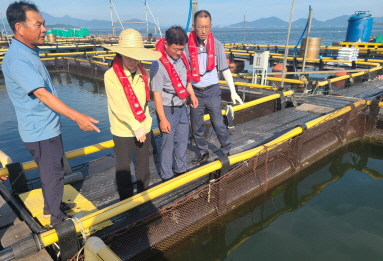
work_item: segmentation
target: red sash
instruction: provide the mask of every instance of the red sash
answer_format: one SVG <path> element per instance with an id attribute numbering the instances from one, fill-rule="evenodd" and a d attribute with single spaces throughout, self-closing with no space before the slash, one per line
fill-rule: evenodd
<path id="1" fill-rule="evenodd" d="M 192 78 L 194 82 L 200 82 L 200 75 L 198 59 L 198 50 L 199 44 L 197 44 L 197 37 L 195 31 L 192 31 L 189 36 L 188 41 L 188 46 L 191 64 L 192 72 Z M 207 71 L 210 71 L 214 69 L 215 65 L 215 52 L 214 37 L 211 31 L 210 32 L 208 36 L 206 47 L 207 48 L 208 60 Z"/>
<path id="2" fill-rule="evenodd" d="M 188 97 L 189 95 L 178 74 L 174 67 L 169 61 L 167 57 L 167 54 L 165 50 L 165 43 L 164 45 L 165 38 L 161 38 L 157 43 L 156 46 L 156 50 L 162 53 L 162 57 L 159 59 L 160 61 L 164 66 L 170 78 L 175 91 L 180 99 L 184 99 Z M 191 76 L 190 67 L 187 59 L 184 53 L 182 53 L 181 58 L 185 65 L 187 72 L 187 83 L 189 83 L 191 78 Z"/>
<path id="3" fill-rule="evenodd" d="M 123 69 L 122 58 L 119 56 L 115 56 L 113 63 L 113 68 L 122 86 L 127 99 L 131 109 L 134 115 L 136 120 L 140 122 L 144 121 L 146 118 L 145 114 L 139 102 L 125 73 Z M 150 92 L 147 75 L 144 68 L 138 63 L 138 67 L 144 80 L 146 93 L 146 101 L 149 102 L 150 100 Z"/>

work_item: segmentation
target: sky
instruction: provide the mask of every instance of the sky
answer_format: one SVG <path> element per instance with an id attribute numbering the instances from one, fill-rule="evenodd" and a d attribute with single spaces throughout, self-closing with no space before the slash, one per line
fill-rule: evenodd
<path id="1" fill-rule="evenodd" d="M 245 15 L 247 21 L 253 21 L 262 18 L 266 18 L 274 16 L 289 22 L 290 13 L 293 0 L 198 0 L 198 6 L 199 10 L 203 9 L 207 10 L 211 13 L 213 25 L 220 25 L 224 26 L 243 21 Z M 314 1 L 300 0 L 296 0 L 294 10 L 293 21 L 308 17 L 309 4 L 313 9 L 313 17 L 319 21 L 323 21 L 343 15 L 352 15 L 356 11 L 369 11 L 374 16 L 379 17 L 383 16 L 383 0 L 353 0 L 349 1 L 339 0 L 318 0 Z M 33 1 L 42 11 L 57 17 L 67 16 L 88 20 L 96 19 L 103 20 L 110 20 L 109 0 L 35 0 Z M 159 20 L 160 26 L 179 25 L 185 26 L 187 21 L 190 0 L 146 0 L 152 12 L 154 17 Z M 115 7 L 122 21 L 134 18 L 145 20 L 144 0 L 112 0 Z M 15 0 L 0 0 L 0 11 L 5 19 L 6 10 L 8 5 Z M 149 13 L 149 21 L 153 21 Z M 113 20 L 117 21 L 117 17 Z"/>

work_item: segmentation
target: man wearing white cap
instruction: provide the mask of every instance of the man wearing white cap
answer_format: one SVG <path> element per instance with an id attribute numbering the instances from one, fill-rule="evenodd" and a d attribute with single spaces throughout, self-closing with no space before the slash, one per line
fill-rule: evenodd
<path id="1" fill-rule="evenodd" d="M 113 140 L 115 144 L 114 149 L 116 157 L 116 179 L 120 200 L 133 196 L 133 186 L 130 166 L 133 147 L 135 148 L 137 187 L 137 192 L 141 192 L 147 189 L 150 181 L 149 162 L 149 148 L 151 136 L 150 133 L 152 124 L 152 120 L 147 103 L 150 99 L 150 95 L 149 80 L 145 70 L 139 62 L 143 60 L 156 60 L 161 57 L 161 53 L 144 48 L 141 34 L 137 31 L 133 29 L 127 29 L 121 32 L 117 46 L 102 46 L 117 53 L 113 61 L 112 67 L 104 75 L 105 86 L 108 99 L 108 113 L 111 126 L 110 130 L 113 135 Z"/>

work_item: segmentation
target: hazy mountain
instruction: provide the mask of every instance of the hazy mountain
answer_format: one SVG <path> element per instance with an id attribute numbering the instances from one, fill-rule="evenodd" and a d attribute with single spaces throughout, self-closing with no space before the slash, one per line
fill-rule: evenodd
<path id="1" fill-rule="evenodd" d="M 78 26 L 74 26 L 65 24 L 55 24 L 53 25 L 46 25 L 46 28 L 49 29 L 69 29 L 71 28 L 76 29 L 80 28 Z"/>
<path id="2" fill-rule="evenodd" d="M 67 15 L 63 17 L 55 17 L 47 13 L 43 12 L 41 12 L 42 17 L 45 19 L 45 23 L 46 25 L 63 24 L 72 25 L 70 26 L 85 27 L 82 25 L 89 21 L 81 19 L 73 18 Z"/>
<path id="3" fill-rule="evenodd" d="M 274 16 L 272 17 L 267 18 L 263 18 L 250 22 L 246 22 L 246 27 L 284 27 L 288 25 L 288 23 Z M 243 21 L 241 22 L 227 26 L 225 27 L 239 27 L 243 28 L 244 27 L 244 23 Z"/>
<path id="4" fill-rule="evenodd" d="M 246 20 L 246 27 L 252 28 L 257 27 L 257 28 L 278 27 L 288 27 L 288 22 L 282 20 L 276 17 L 270 17 L 268 18 L 263 18 L 250 22 Z M 324 21 L 320 21 L 314 18 L 312 20 L 312 27 L 348 27 L 348 20 L 350 17 L 350 15 L 344 15 L 335 18 Z M 293 22 L 292 25 L 294 27 L 302 27 L 306 26 L 307 20 L 306 18 L 302 18 Z M 234 28 L 239 27 L 243 29 L 244 23 L 243 21 L 238 23 L 232 24 L 225 27 L 230 27 Z M 378 24 L 383 23 L 383 17 L 374 17 L 374 23 Z"/>
<path id="5" fill-rule="evenodd" d="M 46 25 L 50 28 L 61 28 L 82 27 L 90 29 L 111 29 L 111 21 L 107 20 L 88 20 L 73 18 L 67 15 L 62 17 L 56 17 L 44 12 L 40 12 L 46 21 Z M 268 18 L 263 18 L 256 20 L 250 22 L 246 20 L 246 27 L 251 28 L 284 27 L 288 27 L 288 22 L 285 21 L 273 16 Z M 314 18 L 312 20 L 312 27 L 347 27 L 349 19 L 351 15 L 343 15 L 338 17 L 324 21 L 320 21 Z M 147 24 L 141 23 L 133 23 L 136 22 L 143 22 L 145 21 L 134 18 L 127 20 L 123 22 L 134 22 L 132 23 L 124 23 L 124 28 L 132 28 L 136 29 L 141 28 L 145 28 Z M 304 27 L 307 22 L 307 18 L 302 18 L 293 22 L 292 27 Z M 230 26 L 213 26 L 221 28 L 224 27 L 243 28 L 244 24 L 242 20 L 241 22 L 229 25 Z M 381 17 L 374 17 L 374 24 L 383 24 L 383 16 Z M 120 29 L 120 23 L 115 23 L 116 29 Z M 149 26 L 153 29 L 154 23 L 149 22 Z M 8 24 L 6 23 L 7 28 L 9 28 Z"/>
<path id="6" fill-rule="evenodd" d="M 293 22 L 292 25 L 294 27 L 305 27 L 307 23 L 307 18 L 303 18 L 299 19 Z M 312 26 L 318 27 L 322 27 L 324 26 L 324 22 L 317 20 L 314 18 L 312 20 Z M 287 25 L 287 22 L 286 23 Z"/>
<path id="7" fill-rule="evenodd" d="M 46 25 L 61 24 L 65 24 L 77 27 L 82 27 L 90 29 L 111 29 L 112 25 L 111 26 L 111 21 L 107 20 L 99 20 L 95 19 L 91 20 L 88 20 L 73 18 L 69 16 L 59 17 L 55 17 L 45 12 L 41 12 L 42 15 L 46 22 Z M 146 27 L 146 24 L 138 23 L 123 23 L 124 28 L 132 28 L 134 29 Z M 122 22 L 146 22 L 138 19 L 134 18 L 127 20 Z M 121 28 L 119 23 L 115 23 L 116 28 Z M 149 22 L 148 25 L 153 28 L 154 23 Z"/>
<path id="8" fill-rule="evenodd" d="M 344 15 L 331 19 L 327 20 L 322 23 L 324 23 L 324 27 L 333 27 L 331 26 L 340 27 L 347 27 L 348 25 L 348 19 L 351 17 L 348 15 Z"/>

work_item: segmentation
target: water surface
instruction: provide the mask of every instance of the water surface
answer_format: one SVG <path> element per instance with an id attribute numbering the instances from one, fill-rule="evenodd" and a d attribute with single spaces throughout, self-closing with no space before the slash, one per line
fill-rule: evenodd
<path id="1" fill-rule="evenodd" d="M 359 142 L 341 149 L 306 169 L 298 175 L 261 198 L 253 200 L 199 231 L 174 248 L 164 253 L 164 258 L 152 259 L 173 261 L 184 260 L 202 260 L 206 261 L 221 260 L 231 261 L 256 260 L 269 261 L 290 260 L 301 261 L 314 260 L 383 260 L 383 225 L 382 221 L 383 217 L 383 161 L 382 146 L 373 145 Z"/>
<path id="2" fill-rule="evenodd" d="M 64 116 L 61 116 L 63 142 L 65 151 L 69 151 L 112 139 L 109 127 L 110 127 L 107 112 L 107 100 L 104 85 L 102 81 L 93 80 L 67 73 L 50 73 L 51 77 L 59 98 L 65 102 L 68 106 L 80 112 L 88 115 L 100 121 L 100 123 L 96 124 L 101 131 L 101 133 L 82 131 L 75 122 Z M 4 79 L 0 77 L 0 107 L 2 116 L 0 118 L 0 149 L 12 158 L 13 161 L 26 162 L 33 158 L 26 149 L 20 137 L 17 127 L 17 120 L 13 105 L 10 100 L 4 84 Z M 75 159 L 70 161 L 72 166 L 112 153 L 111 149 Z"/>

